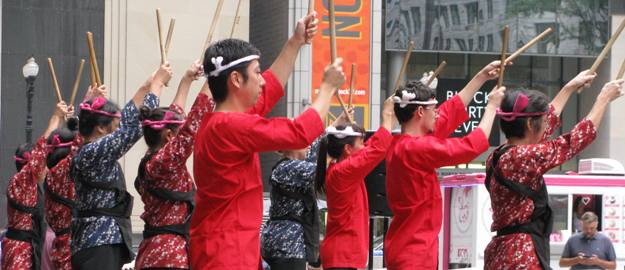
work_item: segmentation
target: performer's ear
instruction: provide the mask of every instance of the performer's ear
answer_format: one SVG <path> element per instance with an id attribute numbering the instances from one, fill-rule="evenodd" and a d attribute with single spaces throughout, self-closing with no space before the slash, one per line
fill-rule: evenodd
<path id="1" fill-rule="evenodd" d="M 229 74 L 229 78 L 234 86 L 237 88 L 241 88 L 242 84 L 242 78 L 241 74 L 237 71 L 234 71 Z"/>
<path id="2" fill-rule="evenodd" d="M 418 106 L 414 113 L 414 115 L 418 116 L 418 119 L 423 118 L 423 117 L 425 110 L 423 106 Z"/>
<path id="3" fill-rule="evenodd" d="M 343 147 L 343 151 L 342 151 L 344 156 L 350 156 L 353 150 L 353 148 L 350 144 L 346 143 Z"/>

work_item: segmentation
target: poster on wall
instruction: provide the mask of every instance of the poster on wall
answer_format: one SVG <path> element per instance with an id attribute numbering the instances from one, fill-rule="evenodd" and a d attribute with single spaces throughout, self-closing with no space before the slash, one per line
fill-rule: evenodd
<path id="1" fill-rule="evenodd" d="M 453 188 L 451 200 L 450 223 L 449 260 L 449 269 L 469 268 L 475 265 L 475 241 L 476 221 L 477 219 L 474 215 L 474 209 L 476 201 L 475 196 L 475 191 L 476 187 L 470 186 L 468 187 Z"/>
<path id="2" fill-rule="evenodd" d="M 339 90 L 340 95 L 346 104 L 349 98 L 349 82 L 352 63 L 356 64 L 353 102 L 355 109 L 355 118 L 360 125 L 364 125 L 364 128 L 369 128 L 370 81 L 371 77 L 370 71 L 371 45 L 371 1 L 353 0 L 335 0 L 335 20 L 337 56 L 343 58 L 343 67 L 346 77 L 346 82 Z M 323 77 L 324 69 L 331 61 L 328 0 L 313 0 L 320 20 L 319 27 L 319 32 L 312 41 L 312 67 L 319 67 L 312 70 L 312 99 L 316 99 Z M 336 98 L 334 98 L 331 110 L 337 117 L 342 110 Z"/>

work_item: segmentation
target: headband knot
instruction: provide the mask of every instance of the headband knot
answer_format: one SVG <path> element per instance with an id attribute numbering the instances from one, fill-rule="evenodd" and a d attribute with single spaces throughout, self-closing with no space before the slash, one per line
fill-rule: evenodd
<path id="1" fill-rule="evenodd" d="M 501 118 L 503 120 L 509 122 L 513 121 L 520 117 L 524 117 L 539 116 L 546 114 L 546 112 L 523 112 L 527 107 L 529 103 L 529 99 L 524 93 L 519 93 L 514 103 L 512 112 L 505 112 L 498 108 L 497 113 Z"/>
<path id="2" fill-rule="evenodd" d="M 101 97 L 97 97 L 92 100 L 91 104 L 84 102 L 79 105 L 80 109 L 107 116 L 117 118 L 121 117 L 121 113 L 113 113 L 107 112 L 101 109 L 107 102 L 106 98 Z"/>
<path id="3" fill-rule="evenodd" d="M 72 141 L 63 143 L 62 144 L 59 134 L 54 134 L 56 135 L 53 135 L 51 143 L 46 146 L 48 154 L 55 150 L 53 149 L 59 148 L 68 147 L 72 145 Z"/>

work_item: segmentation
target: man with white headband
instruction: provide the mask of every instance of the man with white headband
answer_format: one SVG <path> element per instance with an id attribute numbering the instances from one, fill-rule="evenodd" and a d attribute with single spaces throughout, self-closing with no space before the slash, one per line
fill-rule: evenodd
<path id="1" fill-rule="evenodd" d="M 260 226 L 262 221 L 263 193 L 258 152 L 274 151 L 284 149 L 297 149 L 306 147 L 324 131 L 323 119 L 327 115 L 332 96 L 344 80 L 340 59 L 326 69 L 318 97 L 308 110 L 295 119 L 281 118 L 265 119 L 266 115 L 284 94 L 283 88 L 288 79 L 300 48 L 310 42 L 317 30 L 317 14 L 313 12 L 298 21 L 293 35 L 287 42 L 282 51 L 269 70 L 261 73 L 259 60 L 260 52 L 251 44 L 242 40 L 228 39 L 215 42 L 205 52 L 204 70 L 216 105 L 214 112 L 205 116 L 196 136 L 194 152 L 194 177 L 197 185 L 196 202 L 197 206 L 191 218 L 190 237 L 191 269 L 260 269 Z"/>
<path id="2" fill-rule="evenodd" d="M 489 95 L 488 104 L 478 127 L 463 138 L 448 138 L 458 126 L 468 119 L 467 106 L 475 94 L 486 81 L 497 78 L 501 62 L 495 61 L 485 67 L 455 96 L 444 103 L 437 109 L 436 91 L 420 82 L 412 81 L 399 88 L 393 97 L 395 104 L 394 110 L 401 127 L 401 134 L 395 137 L 386 157 L 387 171 L 386 187 L 389 206 L 394 216 L 385 239 L 385 248 L 384 252 L 389 270 L 408 269 L 436 269 L 438 261 L 438 234 L 441 228 L 442 214 L 442 202 L 436 169 L 443 166 L 449 166 L 469 162 L 488 149 L 488 139 L 497 109 L 503 99 L 505 88 L 494 89 Z"/>

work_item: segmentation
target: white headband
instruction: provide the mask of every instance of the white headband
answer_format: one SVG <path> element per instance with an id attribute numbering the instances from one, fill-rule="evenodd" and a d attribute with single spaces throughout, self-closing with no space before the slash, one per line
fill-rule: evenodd
<path id="1" fill-rule="evenodd" d="M 400 108 L 404 108 L 405 107 L 409 104 L 426 105 L 434 105 L 438 104 L 438 100 L 422 101 L 418 101 L 416 100 L 412 101 L 412 99 L 416 98 L 416 93 L 409 93 L 405 90 L 400 93 L 402 93 L 402 97 L 401 98 L 395 95 L 393 98 L 394 103 L 396 103 L 400 104 Z"/>
<path id="2" fill-rule="evenodd" d="M 331 126 L 326 129 L 326 134 L 332 135 L 340 139 L 350 136 L 354 137 L 355 136 L 359 136 L 357 137 L 363 136 L 363 134 L 359 132 L 355 132 L 351 126 L 347 126 L 345 129 L 341 130 L 337 130 L 334 126 Z"/>
<path id="3" fill-rule="evenodd" d="M 250 55 L 233 61 L 222 67 L 223 57 L 221 56 L 211 58 L 211 62 L 215 65 L 215 70 L 211 71 L 208 76 L 214 77 L 218 77 L 221 72 L 239 64 L 261 58 L 257 55 Z"/>

